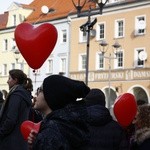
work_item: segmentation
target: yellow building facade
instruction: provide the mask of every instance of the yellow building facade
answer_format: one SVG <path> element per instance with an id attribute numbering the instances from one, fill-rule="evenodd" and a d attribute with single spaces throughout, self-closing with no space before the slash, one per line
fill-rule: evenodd
<path id="1" fill-rule="evenodd" d="M 147 102 L 150 102 L 150 37 L 150 20 L 147 18 L 150 18 L 150 1 L 143 1 L 139 2 L 136 2 L 110 6 L 104 8 L 102 16 L 98 14 L 91 16 L 91 20 L 97 17 L 97 22 L 94 26 L 95 32 L 96 30 L 96 35 L 91 35 L 89 44 L 87 46 L 87 35 L 79 29 L 87 21 L 88 17 L 72 17 L 71 32 L 71 41 L 70 64 L 70 76 L 71 78 L 85 81 L 86 77 L 86 70 L 85 59 L 87 55 L 87 49 L 89 45 L 89 53 L 88 78 L 88 85 L 92 88 L 98 88 L 102 89 L 105 93 L 107 100 L 107 106 L 110 107 L 114 104 L 116 97 L 124 93 L 128 92 L 134 94 L 136 98 L 136 100 L 143 99 Z M 104 53 L 101 52 L 100 42 L 106 41 L 110 44 L 103 50 L 108 50 Z M 118 42 L 121 46 L 118 51 L 113 51 L 115 50 L 111 48 L 114 42 Z"/>

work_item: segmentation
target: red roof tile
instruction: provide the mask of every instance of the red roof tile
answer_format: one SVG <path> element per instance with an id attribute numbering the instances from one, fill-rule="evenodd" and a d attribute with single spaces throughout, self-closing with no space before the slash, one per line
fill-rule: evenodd
<path id="1" fill-rule="evenodd" d="M 6 26 L 8 19 L 8 12 L 3 13 L 5 14 L 0 14 L 0 29 L 2 29 L 6 28 Z"/>
<path id="2" fill-rule="evenodd" d="M 73 13 L 74 12 L 75 14 L 76 10 L 72 2 L 72 0 L 41 0 L 43 1 L 39 0 L 34 0 L 29 6 L 33 8 L 34 8 L 34 10 L 31 14 L 26 20 L 27 22 L 34 23 L 39 22 L 37 21 L 41 22 L 49 20 L 58 19 L 65 17 L 67 17 L 69 13 Z M 41 11 L 41 7 L 44 5 L 46 6 L 50 9 L 54 9 L 54 12 L 53 13 L 49 13 L 44 15 Z M 95 7 L 95 5 L 96 4 L 92 3 L 87 2 L 84 8 L 82 9 L 85 10 L 89 9 L 89 5 L 91 5 Z M 74 0 L 74 1 L 76 5 L 78 4 L 78 0 Z M 85 0 L 80 0 L 82 6 L 82 4 L 83 4 Z"/>

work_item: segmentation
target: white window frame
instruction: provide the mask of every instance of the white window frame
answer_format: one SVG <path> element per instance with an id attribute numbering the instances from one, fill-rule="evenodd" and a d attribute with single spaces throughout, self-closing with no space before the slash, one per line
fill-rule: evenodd
<path id="1" fill-rule="evenodd" d="M 8 67 L 7 64 L 3 64 L 2 67 L 2 75 L 5 76 L 7 75 L 7 71 Z"/>
<path id="2" fill-rule="evenodd" d="M 87 42 L 87 38 L 88 34 L 86 31 L 84 32 L 80 30 L 79 31 L 79 41 L 80 43 Z"/>
<path id="3" fill-rule="evenodd" d="M 115 20 L 115 38 L 123 38 L 125 34 L 125 19 L 119 19 Z M 120 22 L 124 22 L 123 23 L 122 29 L 123 27 L 122 31 L 122 35 L 119 35 L 119 31 L 120 33 L 119 28 L 120 28 L 119 25 Z"/>
<path id="4" fill-rule="evenodd" d="M 97 25 L 97 35 L 96 39 L 98 40 L 102 40 L 106 39 L 106 34 L 105 36 L 106 30 L 106 23 L 104 22 L 99 22 Z M 104 27 L 104 31 L 103 29 L 104 33 L 104 37 L 102 39 L 100 36 L 100 30 L 101 32 L 100 26 L 103 25 Z"/>
<path id="5" fill-rule="evenodd" d="M 10 65 L 11 70 L 16 68 L 16 64 L 15 63 L 11 63 L 11 67 Z"/>
<path id="6" fill-rule="evenodd" d="M 118 51 L 115 51 L 115 52 L 114 56 L 115 54 L 114 64 L 114 68 L 117 69 L 122 69 L 124 66 L 124 51 L 122 50 Z M 118 56 L 119 53 L 122 53 L 122 62 L 121 60 L 122 66 L 119 66 L 119 60 L 120 58 Z"/>
<path id="7" fill-rule="evenodd" d="M 48 74 L 52 74 L 53 72 L 53 59 L 51 58 L 49 59 L 48 60 L 46 66 L 46 73 Z"/>
<path id="8" fill-rule="evenodd" d="M 24 70 L 24 64 L 25 66 L 24 61 L 22 61 L 22 62 L 18 64 L 19 66 L 19 70 L 20 68 L 23 72 Z"/>
<path id="9" fill-rule="evenodd" d="M 81 53 L 83 54 L 79 54 L 79 71 L 85 71 L 86 70 L 86 53 Z M 85 64 L 83 64 L 83 63 L 83 57 L 85 57 L 85 62 L 84 60 Z M 83 67 L 84 65 L 85 67 L 85 68 Z"/>
<path id="10" fill-rule="evenodd" d="M 102 70 L 105 68 L 104 64 L 105 66 L 105 61 L 104 56 L 102 52 L 97 52 L 96 55 L 96 70 Z M 103 58 L 101 60 L 103 61 L 102 65 L 104 66 L 102 67 L 100 67 L 100 57 Z"/>
<path id="11" fill-rule="evenodd" d="M 3 42 L 3 51 L 8 51 L 8 47 L 9 43 L 8 45 L 8 39 L 4 39 Z"/>
<path id="12" fill-rule="evenodd" d="M 144 15 L 139 15 L 141 16 L 136 16 L 135 19 L 135 35 L 141 36 L 139 35 L 145 35 L 146 33 L 146 29 L 139 29 L 139 28 L 138 24 L 140 20 L 144 19 L 146 25 L 146 16 Z"/>
<path id="13" fill-rule="evenodd" d="M 146 51 L 144 47 L 140 47 L 142 48 L 135 48 L 134 63 L 135 61 L 134 66 L 136 68 L 143 68 L 145 65 L 145 61 L 143 59 L 143 61 L 139 59 L 139 53 L 140 51 L 144 51 L 145 52 Z M 139 60 L 140 61 L 143 62 L 143 65 L 138 65 Z"/>
<path id="14" fill-rule="evenodd" d="M 12 16 L 12 22 L 13 26 L 16 26 L 17 24 L 17 15 L 15 14 L 13 15 Z"/>
<path id="15" fill-rule="evenodd" d="M 61 31 L 61 43 L 66 43 L 67 41 L 67 31 L 68 30 L 64 29 L 62 30 Z"/>
<path id="16" fill-rule="evenodd" d="M 16 45 L 15 38 L 12 38 L 11 43 L 11 50 L 16 50 Z"/>
<path id="17" fill-rule="evenodd" d="M 61 57 L 60 60 L 60 68 L 59 72 L 64 73 L 65 75 L 66 71 L 66 69 L 67 65 L 66 67 L 67 63 L 67 58 L 65 57 Z"/>

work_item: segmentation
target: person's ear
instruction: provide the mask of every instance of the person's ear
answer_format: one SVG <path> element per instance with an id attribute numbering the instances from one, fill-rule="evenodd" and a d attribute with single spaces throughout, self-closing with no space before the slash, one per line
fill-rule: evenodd
<path id="1" fill-rule="evenodd" d="M 18 84 L 18 79 L 16 77 L 14 80 L 15 85 L 16 84 Z"/>

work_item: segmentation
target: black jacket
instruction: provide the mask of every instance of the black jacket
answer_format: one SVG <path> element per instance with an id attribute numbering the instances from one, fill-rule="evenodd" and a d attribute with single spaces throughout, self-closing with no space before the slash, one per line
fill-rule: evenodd
<path id="1" fill-rule="evenodd" d="M 29 112 L 31 105 L 31 93 L 26 90 L 21 86 L 20 85 L 10 92 L 7 99 L 3 110 L 2 115 L 0 119 L 0 150 L 27 150 L 27 144 L 24 140 L 22 135 L 20 131 L 20 126 L 22 123 L 24 121 L 28 119 Z"/>
<path id="2" fill-rule="evenodd" d="M 103 106 L 99 105 L 94 105 L 92 106 L 88 106 L 88 111 L 89 119 L 88 119 L 90 134 L 90 141 L 88 145 L 87 146 L 86 150 L 128 150 L 129 145 L 128 144 L 126 136 L 124 131 L 121 127 L 117 122 L 113 120 L 108 109 Z"/>
<path id="3" fill-rule="evenodd" d="M 88 130 L 86 122 L 87 114 L 86 106 L 85 106 L 84 102 L 76 102 L 79 104 L 71 104 L 67 106 L 64 108 L 54 111 L 47 116 L 42 122 L 40 130 L 33 147 L 33 150 L 82 150 L 86 150 L 84 147 L 88 139 Z"/>

